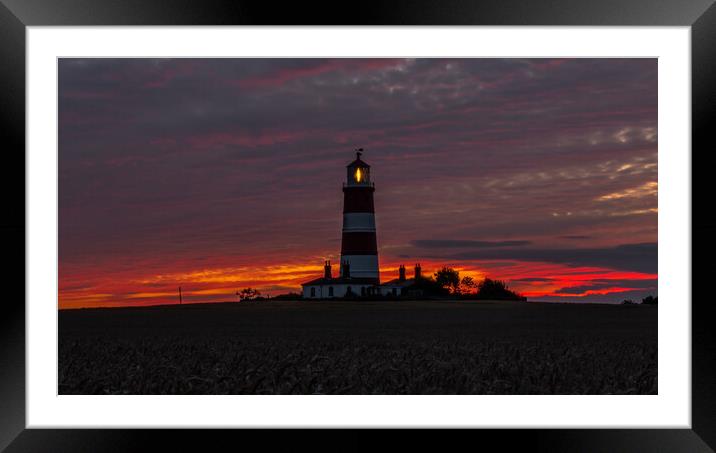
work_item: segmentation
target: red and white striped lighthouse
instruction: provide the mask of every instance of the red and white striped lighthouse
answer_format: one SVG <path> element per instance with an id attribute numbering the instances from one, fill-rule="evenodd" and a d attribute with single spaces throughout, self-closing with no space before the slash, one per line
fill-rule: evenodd
<path id="1" fill-rule="evenodd" d="M 355 160 L 347 166 L 347 180 L 343 187 L 344 199 L 341 257 L 341 276 L 345 277 L 373 279 L 375 285 L 379 284 L 379 269 L 373 195 L 375 188 L 370 178 L 370 166 L 361 159 L 362 149 L 359 149 Z"/>

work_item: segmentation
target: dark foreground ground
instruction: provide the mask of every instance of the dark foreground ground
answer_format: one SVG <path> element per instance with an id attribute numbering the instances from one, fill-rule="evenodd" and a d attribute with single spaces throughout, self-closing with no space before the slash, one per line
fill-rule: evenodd
<path id="1" fill-rule="evenodd" d="M 462 301 L 324 302 L 279 302 L 243 303 L 59 311 L 59 394 L 657 394 L 657 307 Z"/>

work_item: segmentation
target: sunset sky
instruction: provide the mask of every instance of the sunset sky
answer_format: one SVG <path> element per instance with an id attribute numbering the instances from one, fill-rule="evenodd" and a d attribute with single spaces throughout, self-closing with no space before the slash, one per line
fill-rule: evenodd
<path id="1" fill-rule="evenodd" d="M 362 147 L 376 186 L 375 203 L 381 280 L 395 278 L 398 265 L 420 263 L 427 274 L 446 264 L 460 270 L 462 275 L 502 279 L 532 300 L 617 302 L 657 293 L 657 59 L 59 59 L 59 308 L 176 303 L 179 285 L 186 301 L 236 301 L 235 290 L 251 286 L 273 295 L 300 290 L 300 283 L 322 275 L 323 259 L 339 262 L 345 165 L 354 159 L 354 148 Z"/>

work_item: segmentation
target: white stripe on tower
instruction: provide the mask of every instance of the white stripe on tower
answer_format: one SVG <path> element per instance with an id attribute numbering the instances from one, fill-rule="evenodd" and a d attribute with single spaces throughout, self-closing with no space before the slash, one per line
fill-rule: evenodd
<path id="1" fill-rule="evenodd" d="M 369 278 L 378 279 L 379 275 L 378 268 L 379 264 L 377 255 L 342 255 L 342 261 L 350 263 L 350 278 Z"/>
<path id="2" fill-rule="evenodd" d="M 374 213 L 343 213 L 343 232 L 376 232 Z"/>

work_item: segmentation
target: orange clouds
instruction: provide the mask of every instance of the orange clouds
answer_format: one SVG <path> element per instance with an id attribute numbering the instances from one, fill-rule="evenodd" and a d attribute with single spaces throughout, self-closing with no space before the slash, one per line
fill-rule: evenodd
<path id="1" fill-rule="evenodd" d="M 264 295 L 274 295 L 300 291 L 300 283 L 322 275 L 323 269 L 319 262 L 308 264 L 264 264 L 254 267 L 223 267 L 188 270 L 178 269 L 144 275 L 141 269 L 123 275 L 119 278 L 109 278 L 101 272 L 84 274 L 83 279 L 89 284 L 79 287 L 66 286 L 59 291 L 59 308 L 135 306 L 178 303 L 178 287 L 182 287 L 184 303 L 221 302 L 236 301 L 236 290 L 248 287 L 258 288 Z M 655 274 L 616 271 L 597 267 L 576 267 L 547 263 L 528 263 L 500 261 L 465 263 L 453 263 L 419 259 L 425 275 L 431 275 L 443 266 L 450 266 L 459 271 L 461 276 L 471 276 L 476 282 L 488 277 L 507 281 L 511 288 L 530 298 L 550 296 L 566 296 L 581 297 L 591 295 L 608 295 L 642 288 L 643 284 L 632 287 L 619 284 L 625 282 L 647 283 L 658 278 Z M 404 263 L 408 269 L 408 277 L 412 275 L 413 260 L 387 257 L 381 260 L 381 280 L 386 281 L 398 277 L 397 267 Z M 338 265 L 333 268 L 334 275 L 338 275 Z"/>

